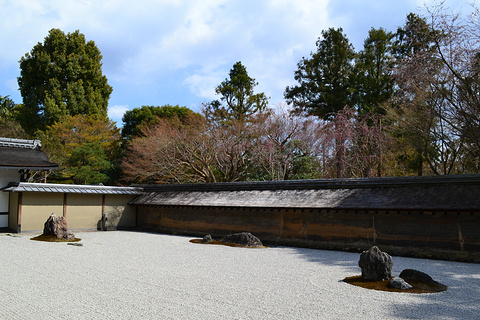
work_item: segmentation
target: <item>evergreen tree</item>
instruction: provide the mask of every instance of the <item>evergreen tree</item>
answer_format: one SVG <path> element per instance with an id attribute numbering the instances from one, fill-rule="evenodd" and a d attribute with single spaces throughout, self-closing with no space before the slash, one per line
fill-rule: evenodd
<path id="1" fill-rule="evenodd" d="M 106 118 L 109 98 L 113 88 L 107 84 L 107 79 L 102 73 L 102 54 L 93 41 L 86 41 L 85 36 L 78 31 L 66 34 L 58 29 L 51 29 L 43 44 L 39 43 L 34 46 L 30 53 L 26 53 L 20 60 L 21 73 L 18 82 L 23 100 L 23 108 L 21 109 L 20 120 L 25 130 L 32 135 L 39 129 L 43 130 L 68 115 L 91 115 L 101 118 Z"/>
<path id="2" fill-rule="evenodd" d="M 395 35 L 394 50 L 396 61 L 393 75 L 395 80 L 396 87 L 394 103 L 389 112 L 394 124 L 396 139 L 401 146 L 399 150 L 403 153 L 398 156 L 405 165 L 419 175 L 423 175 L 425 160 L 433 156 L 435 138 L 432 134 L 435 130 L 437 121 L 433 107 L 436 96 L 432 90 L 435 76 L 439 70 L 439 61 L 435 57 L 434 39 L 436 35 L 424 18 L 412 13 L 407 16 L 404 26 L 398 29 Z"/>
<path id="3" fill-rule="evenodd" d="M 26 138 L 27 136 L 25 132 L 17 120 L 18 110 L 21 106 L 17 105 L 14 101 L 7 96 L 0 96 L 0 137 L 15 138 Z"/>
<path id="4" fill-rule="evenodd" d="M 246 121 L 254 114 L 265 110 L 268 104 L 268 99 L 264 93 L 254 93 L 254 89 L 258 84 L 255 79 L 250 77 L 247 72 L 246 68 L 240 61 L 235 63 L 229 74 L 229 78 L 224 80 L 215 90 L 216 94 L 221 95 L 220 101 L 215 100 L 206 105 L 205 112 L 209 120 L 218 121 L 233 120 L 242 121 Z"/>
<path id="5" fill-rule="evenodd" d="M 352 87 L 353 73 L 353 62 L 355 57 L 355 53 L 353 47 L 341 28 L 337 29 L 331 28 L 321 33 L 323 38 L 319 38 L 317 42 L 317 52 L 311 54 L 310 58 L 302 58 L 298 65 L 298 69 L 295 73 L 295 79 L 299 84 L 295 86 L 286 88 L 284 96 L 288 104 L 293 106 L 296 112 L 305 112 L 310 115 L 315 115 L 326 120 L 330 120 L 334 118 L 335 114 L 346 106 L 355 106 L 353 85 Z"/>
<path id="6" fill-rule="evenodd" d="M 394 35 L 390 32 L 388 32 L 381 28 L 377 29 L 372 28 L 369 32 L 368 38 L 364 41 L 364 50 L 358 53 L 355 65 L 356 85 L 356 91 L 359 113 L 364 115 L 368 113 L 382 114 L 386 113 L 382 106 L 390 99 L 393 93 L 394 82 L 391 69 L 393 62 L 393 57 L 392 48 L 393 44 L 392 40 Z"/>
<path id="7" fill-rule="evenodd" d="M 127 140 L 130 140 L 135 137 L 141 136 L 142 130 L 149 126 L 153 126 L 159 123 L 161 119 L 169 119 L 173 121 L 179 121 L 182 123 L 188 122 L 191 117 L 201 118 L 200 114 L 193 112 L 190 108 L 185 107 L 165 105 L 163 106 L 143 106 L 140 108 L 136 108 L 126 111 L 122 119 L 124 124 L 122 130 L 122 137 Z"/>

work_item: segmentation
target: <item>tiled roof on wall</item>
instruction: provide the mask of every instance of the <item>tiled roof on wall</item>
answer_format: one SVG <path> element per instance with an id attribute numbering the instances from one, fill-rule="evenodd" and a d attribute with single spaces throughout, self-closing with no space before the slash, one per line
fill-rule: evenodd
<path id="1" fill-rule="evenodd" d="M 80 185 L 60 184 L 40 183 L 36 183 L 14 182 L 16 183 L 11 183 L 6 187 L 0 190 L 7 192 L 35 192 L 58 193 L 69 193 L 92 194 L 104 194 L 127 195 L 138 195 L 142 194 L 142 187 L 121 187 L 97 185 Z"/>
<path id="2" fill-rule="evenodd" d="M 411 210 L 430 211 L 469 210 L 480 211 L 480 174 L 470 176 L 445 176 L 355 179 L 309 180 L 287 181 L 198 184 L 172 185 L 149 185 L 143 186 L 145 194 L 131 201 L 129 204 L 143 206 L 212 206 L 235 207 L 286 208 L 306 208 L 384 210 Z"/>

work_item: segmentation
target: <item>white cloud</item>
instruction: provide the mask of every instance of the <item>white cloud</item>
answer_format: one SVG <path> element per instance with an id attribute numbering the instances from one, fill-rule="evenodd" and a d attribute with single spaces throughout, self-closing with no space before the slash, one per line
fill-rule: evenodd
<path id="1" fill-rule="evenodd" d="M 111 81 L 151 87 L 156 83 L 171 81 L 173 77 L 184 77 L 177 82 L 185 84 L 185 89 L 202 99 L 211 98 L 215 87 L 228 75 L 228 71 L 236 61 L 243 61 L 248 70 L 267 91 L 276 91 L 273 87 L 293 76 L 293 68 L 301 56 L 310 53 L 321 30 L 328 26 L 327 1 L 310 0 L 242 1 L 216 0 L 200 1 L 161 1 L 153 0 L 136 3 L 120 0 L 95 1 L 91 0 L 15 0 L 2 5 L 0 26 L 4 31 L 0 37 L 1 43 L 12 43 L 12 47 L 0 49 L 1 60 L 8 64 L 18 63 L 19 58 L 31 49 L 35 43 L 42 42 L 51 28 L 59 28 L 66 32 L 72 32 L 78 29 L 90 40 L 94 40 L 103 54 L 104 72 Z"/>
<path id="2" fill-rule="evenodd" d="M 109 106 L 108 109 L 108 117 L 112 120 L 118 123 L 117 124 L 117 125 L 121 123 L 124 113 L 128 110 L 130 110 L 129 106 L 125 105 L 116 105 L 112 106 Z"/>
<path id="3" fill-rule="evenodd" d="M 235 62 L 240 61 L 246 66 L 249 74 L 259 82 L 258 90 L 272 97 L 272 104 L 282 100 L 285 87 L 294 84 L 293 74 L 300 59 L 309 56 L 315 49 L 315 43 L 322 31 L 330 27 L 342 27 L 351 41 L 360 47 L 370 28 L 384 26 L 389 23 L 397 26 L 403 23 L 406 15 L 415 10 L 419 0 L 393 1 L 375 0 L 362 1 L 346 0 L 201 0 L 144 0 L 135 2 L 123 0 L 0 0 L 0 42 L 0 66 L 1 84 L 18 76 L 18 60 L 38 42 L 42 42 L 51 28 L 59 28 L 66 32 L 81 31 L 89 41 L 93 39 L 103 54 L 103 70 L 113 88 L 111 114 L 125 111 L 128 105 L 161 105 L 165 103 L 187 105 L 207 99 L 215 99 L 214 89 L 224 79 Z M 5 84 L 0 90 L 10 90 L 11 82 L 8 88 Z M 3 96 L 9 92 L 0 92 Z"/>
<path id="4" fill-rule="evenodd" d="M 197 96 L 207 100 L 212 100 L 217 99 L 215 92 L 215 87 L 219 85 L 218 77 L 212 74 L 202 73 L 201 74 L 197 73 L 187 77 L 183 82 L 186 86 L 187 85 L 192 93 Z"/>
<path id="5" fill-rule="evenodd" d="M 328 27 L 327 1 L 295 0 L 297 1 L 243 2 L 232 2 L 225 6 L 219 14 L 214 16 L 205 16 L 209 24 L 203 34 L 205 42 L 186 42 L 184 50 L 181 50 L 181 62 L 202 65 L 186 77 L 184 83 L 189 86 L 191 92 L 203 98 L 215 98 L 214 89 L 224 79 L 235 62 L 240 60 L 246 66 L 250 76 L 254 77 L 259 83 L 258 91 L 263 91 L 277 101 L 283 96 L 283 91 L 287 83 L 293 79 L 293 72 L 301 56 L 307 56 L 314 47 L 320 31 Z M 191 25 L 206 25 L 198 22 Z M 188 34 L 188 29 L 183 31 Z"/>

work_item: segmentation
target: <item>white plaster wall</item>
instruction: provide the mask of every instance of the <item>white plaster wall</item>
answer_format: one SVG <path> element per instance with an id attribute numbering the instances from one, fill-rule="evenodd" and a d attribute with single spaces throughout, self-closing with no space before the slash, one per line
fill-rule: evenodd
<path id="1" fill-rule="evenodd" d="M 0 188 L 6 187 L 7 186 L 9 182 L 19 182 L 20 180 L 20 175 L 17 170 L 0 169 Z M 9 210 L 9 193 L 7 192 L 0 191 L 0 212 L 8 212 Z M 2 224 L 0 221 L 0 225 Z"/>
<path id="2" fill-rule="evenodd" d="M 1 215 L 0 216 L 0 228 L 4 228 L 8 227 L 8 215 L 4 214 L 3 214 Z"/>

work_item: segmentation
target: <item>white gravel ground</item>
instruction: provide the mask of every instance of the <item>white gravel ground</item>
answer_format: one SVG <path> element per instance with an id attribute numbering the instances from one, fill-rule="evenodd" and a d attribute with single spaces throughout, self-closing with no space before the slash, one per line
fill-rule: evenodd
<path id="1" fill-rule="evenodd" d="M 394 257 L 394 275 L 398 275 L 403 269 L 412 268 L 428 273 L 436 280 L 450 287 L 446 292 L 431 294 L 392 293 L 364 289 L 350 285 L 342 281 L 345 277 L 361 274 L 358 264 L 360 254 L 286 247 L 251 249 L 189 243 L 190 237 L 135 232 L 114 231 L 77 233 L 83 246 L 72 246 L 65 243 L 49 243 L 29 240 L 33 235 L 14 235 L 0 234 L 0 318 L 5 319 L 247 319 L 480 319 L 480 264 L 473 264 Z"/>

